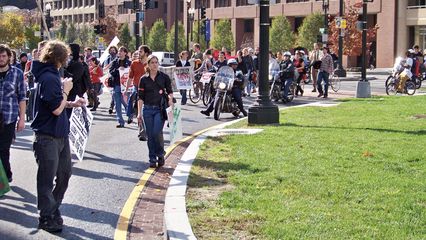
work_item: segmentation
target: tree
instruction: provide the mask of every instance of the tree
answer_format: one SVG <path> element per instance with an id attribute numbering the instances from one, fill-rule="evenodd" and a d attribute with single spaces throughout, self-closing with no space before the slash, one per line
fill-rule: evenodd
<path id="1" fill-rule="evenodd" d="M 88 44 L 89 40 L 89 29 L 87 25 L 85 23 L 80 29 L 80 26 L 77 30 L 78 34 L 78 40 L 79 40 L 81 45 L 84 46 L 86 46 Z"/>
<path id="2" fill-rule="evenodd" d="M 349 56 L 360 56 L 362 53 L 362 31 L 357 29 L 357 24 L 359 16 L 360 11 L 362 7 L 362 4 L 353 4 L 348 0 L 347 0 L 346 5 L 347 7 L 344 16 L 347 22 L 347 27 L 345 31 L 345 35 L 343 39 L 343 54 Z M 331 46 L 332 51 L 338 52 L 339 29 L 336 26 L 335 19 L 329 23 L 329 42 Z M 367 49 L 369 49 L 372 43 L 375 40 L 377 32 L 378 26 L 377 24 L 376 26 L 372 27 L 367 30 Z"/>
<path id="3" fill-rule="evenodd" d="M 288 20 L 285 16 L 278 16 L 272 20 L 272 24 L 270 32 L 270 50 L 273 52 L 289 50 L 290 49 L 294 46 L 295 38 L 294 34 L 291 29 L 291 26 Z"/>
<path id="4" fill-rule="evenodd" d="M 25 41 L 24 28 L 24 24 L 23 17 L 14 13 L 7 12 L 0 15 L 0 42 L 8 44 L 12 48 L 23 48 Z"/>
<path id="5" fill-rule="evenodd" d="M 65 40 L 66 39 L 67 31 L 67 24 L 65 20 L 62 20 L 60 26 L 58 30 L 58 38 L 62 40 Z"/>
<path id="6" fill-rule="evenodd" d="M 193 41 L 191 42 L 196 43 L 197 43 L 198 39 L 198 20 L 197 20 L 193 22 L 193 32 L 192 30 Z M 207 46 L 204 35 L 200 35 L 200 41 L 199 43 L 201 47 L 201 49 L 206 49 L 207 47 Z M 190 47 L 192 47 L 191 45 Z"/>
<path id="7" fill-rule="evenodd" d="M 120 44 L 128 48 L 130 47 L 130 42 L 131 44 L 132 37 L 130 33 L 129 27 L 127 23 L 125 23 L 120 27 L 119 34 Z"/>
<path id="8" fill-rule="evenodd" d="M 235 43 L 233 38 L 233 34 L 231 28 L 231 24 L 229 20 L 219 20 L 215 25 L 214 33 L 211 45 L 216 49 L 221 49 L 222 47 L 226 47 L 226 49 L 230 50 L 234 50 L 235 48 Z"/>
<path id="9" fill-rule="evenodd" d="M 78 36 L 78 33 L 76 28 L 74 24 L 74 23 L 71 22 L 68 28 L 67 27 L 66 42 L 69 43 L 73 43 L 77 40 Z"/>
<path id="10" fill-rule="evenodd" d="M 184 50 L 186 49 L 186 43 L 185 30 L 183 24 L 180 22 L 179 21 L 178 28 L 178 51 L 179 53 Z M 173 52 L 174 50 L 175 30 L 175 25 L 173 24 L 170 31 L 168 32 L 167 37 L 167 43 L 166 43 L 168 51 Z"/>
<path id="11" fill-rule="evenodd" d="M 107 27 L 107 32 L 102 37 L 104 38 L 105 42 L 107 45 L 112 41 L 114 37 L 118 35 L 118 24 L 116 18 L 118 10 L 117 11 L 118 7 L 110 7 L 106 15 L 107 16 L 105 19 L 105 24 Z"/>
<path id="12" fill-rule="evenodd" d="M 166 51 L 166 40 L 165 36 L 167 35 L 166 27 L 162 19 L 158 19 L 154 24 L 151 29 L 149 33 L 148 44 L 153 51 Z"/>
<path id="13" fill-rule="evenodd" d="M 39 31 L 40 30 L 39 25 L 34 25 L 26 27 L 25 28 L 24 33 L 25 37 L 26 47 L 27 48 L 31 50 L 37 48 L 37 45 L 40 39 L 40 38 L 35 36 L 35 31 Z"/>
<path id="14" fill-rule="evenodd" d="M 296 45 L 307 49 L 311 49 L 313 48 L 313 44 L 317 42 L 317 37 L 320 33 L 320 27 L 321 29 L 324 25 L 324 18 L 322 14 L 318 12 L 312 14 L 307 16 L 303 21 L 302 25 L 299 27 L 298 31 L 298 35 L 296 43 Z"/>

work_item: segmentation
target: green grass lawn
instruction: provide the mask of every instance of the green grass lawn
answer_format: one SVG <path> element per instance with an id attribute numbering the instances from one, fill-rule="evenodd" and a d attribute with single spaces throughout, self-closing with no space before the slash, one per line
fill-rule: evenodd
<path id="1" fill-rule="evenodd" d="M 280 126 L 269 126 L 260 134 L 248 136 L 235 135 L 207 140 L 202 147 L 190 175 L 187 205 L 194 232 L 199 239 L 426 239 L 426 96 L 403 97 L 366 98 L 344 100 L 339 106 L 325 108 L 317 107 L 295 108 L 281 111 Z M 243 121 L 237 127 L 247 127 Z"/>

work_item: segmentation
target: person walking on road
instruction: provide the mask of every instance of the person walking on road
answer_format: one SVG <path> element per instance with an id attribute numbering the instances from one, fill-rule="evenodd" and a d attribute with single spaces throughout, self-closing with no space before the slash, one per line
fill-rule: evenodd
<path id="1" fill-rule="evenodd" d="M 321 66 L 319 71 L 318 76 L 317 86 L 319 94 L 318 97 L 328 98 L 328 92 L 329 80 L 330 74 L 332 74 L 334 70 L 333 69 L 333 59 L 331 55 L 329 53 L 329 48 L 327 47 L 323 47 L 323 56 L 321 60 Z M 324 90 L 323 92 L 322 85 L 322 81 L 325 81 Z"/>
<path id="2" fill-rule="evenodd" d="M 88 93 L 89 98 L 93 103 L 93 108 L 89 110 L 92 111 L 96 111 L 98 106 L 100 104 L 98 95 L 99 95 L 101 90 L 102 84 L 100 79 L 103 75 L 103 73 L 102 69 L 98 60 L 94 55 L 89 61 L 89 67 L 90 75 L 92 86 L 93 87 Z"/>
<path id="3" fill-rule="evenodd" d="M 159 71 L 159 62 L 157 56 L 150 55 L 147 60 L 147 66 L 146 73 L 140 80 L 138 91 L 139 96 L 138 105 L 138 121 L 141 122 L 143 118 L 145 124 L 148 141 L 147 141 L 149 152 L 149 162 L 151 168 L 155 168 L 158 161 L 158 167 L 164 166 L 165 158 L 164 143 L 161 136 L 163 127 L 166 119 L 164 117 L 163 112 L 165 111 L 163 102 L 166 100 L 166 95 L 168 98 L 168 105 L 173 108 L 173 92 L 170 77 L 166 74 Z"/>
<path id="4" fill-rule="evenodd" d="M 34 61 L 32 70 L 37 83 L 35 103 L 35 118 L 31 126 L 35 133 L 35 139 L 33 144 L 34 154 L 38 164 L 37 179 L 37 186 L 38 208 L 40 211 L 40 215 L 38 228 L 42 229 L 49 232 L 58 232 L 62 230 L 63 222 L 59 209 L 68 186 L 69 179 L 71 176 L 71 158 L 69 140 L 69 132 L 70 124 L 67 113 L 66 108 L 80 107 L 85 104 L 85 99 L 79 99 L 72 102 L 67 100 L 73 85 L 72 79 L 68 78 L 61 82 L 59 69 L 66 64 L 68 57 L 68 48 L 63 42 L 57 41 L 49 41 L 40 54 L 39 61 Z"/>
<path id="5" fill-rule="evenodd" d="M 23 73 L 19 68 L 10 65 L 10 60 L 12 56 L 12 51 L 8 46 L 1 44 L 0 47 L 0 157 L 9 182 L 12 182 L 12 173 L 10 163 L 10 149 L 15 133 L 15 127 L 18 132 L 23 130 L 25 128 L 26 92 Z"/>
<path id="6" fill-rule="evenodd" d="M 182 51 L 180 54 L 180 59 L 177 61 L 176 66 L 177 67 L 190 67 L 191 65 L 189 61 L 188 62 L 188 58 L 189 54 L 188 51 Z M 181 88 L 180 93 L 182 97 L 181 101 L 181 105 L 186 105 L 187 101 L 187 91 L 186 89 L 182 89 Z"/>
<path id="7" fill-rule="evenodd" d="M 115 126 L 118 128 L 124 128 L 125 123 L 122 114 L 122 104 L 127 110 L 127 104 L 128 103 L 124 102 L 123 95 L 121 91 L 121 82 L 120 69 L 124 70 L 126 68 L 130 67 L 131 63 L 128 57 L 128 50 L 124 47 L 120 47 L 118 53 L 118 57 L 112 63 L 109 72 L 113 80 L 113 86 L 113 93 L 116 110 L 116 117 L 119 124 Z"/>
<path id="8" fill-rule="evenodd" d="M 317 61 L 321 61 L 319 60 L 323 57 L 323 53 L 320 50 L 318 43 L 314 43 L 314 48 L 310 53 L 309 59 L 312 64 L 316 62 Z M 311 74 L 313 82 L 313 88 L 312 92 L 316 92 L 317 87 L 317 83 L 318 69 L 315 69 L 312 65 L 311 70 Z"/>

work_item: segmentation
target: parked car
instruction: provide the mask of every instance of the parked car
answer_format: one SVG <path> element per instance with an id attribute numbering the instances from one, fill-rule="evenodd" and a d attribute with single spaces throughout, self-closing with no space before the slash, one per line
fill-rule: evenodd
<path id="1" fill-rule="evenodd" d="M 159 60 L 160 66 L 173 66 L 174 64 L 174 53 L 172 52 L 153 52 L 152 55 L 156 56 Z"/>

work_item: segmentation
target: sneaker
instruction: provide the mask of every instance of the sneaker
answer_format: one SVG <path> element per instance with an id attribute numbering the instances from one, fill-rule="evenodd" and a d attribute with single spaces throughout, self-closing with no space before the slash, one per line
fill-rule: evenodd
<path id="1" fill-rule="evenodd" d="M 54 213 L 53 216 L 54 221 L 58 224 L 61 225 L 63 225 L 63 219 L 59 210 L 58 208 Z"/>
<path id="2" fill-rule="evenodd" d="M 115 128 L 124 128 L 124 125 L 119 124 L 115 126 L 117 127 Z"/>
<path id="3" fill-rule="evenodd" d="M 113 113 L 113 109 L 110 108 L 108 111 L 109 114 L 112 114 Z"/>
<path id="4" fill-rule="evenodd" d="M 165 161 L 164 156 L 160 156 L 162 157 L 158 157 L 158 166 L 160 167 L 164 165 L 165 163 Z"/>
<path id="5" fill-rule="evenodd" d="M 95 107 L 91 104 L 90 104 L 85 107 L 90 108 Z"/>
<path id="6" fill-rule="evenodd" d="M 210 113 L 209 112 L 205 110 L 201 110 L 200 113 L 204 114 L 202 115 L 210 116 Z"/>
<path id="7" fill-rule="evenodd" d="M 318 96 L 318 98 L 323 96 L 323 93 L 320 93 Z"/>
<path id="8" fill-rule="evenodd" d="M 151 162 L 149 166 L 151 168 L 156 168 L 157 167 L 155 162 Z"/>
<path id="9" fill-rule="evenodd" d="M 324 95 L 323 98 L 328 98 L 328 95 Z"/>
<path id="10" fill-rule="evenodd" d="M 39 220 L 38 228 L 52 233 L 55 232 L 61 232 L 62 230 L 62 226 L 57 223 L 53 218 L 54 217 L 40 217 Z"/>
<path id="11" fill-rule="evenodd" d="M 93 112 L 97 110 L 97 108 L 95 107 L 94 107 L 89 110 Z"/>
<path id="12" fill-rule="evenodd" d="M 313 89 L 312 92 L 316 92 L 316 89 Z"/>
<path id="13" fill-rule="evenodd" d="M 133 118 L 128 118 L 127 123 L 130 124 L 133 122 Z"/>
<path id="14" fill-rule="evenodd" d="M 242 112 L 245 118 L 246 117 L 248 116 L 248 113 L 245 111 L 243 112 Z"/>

